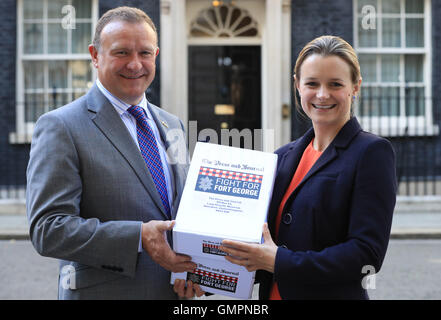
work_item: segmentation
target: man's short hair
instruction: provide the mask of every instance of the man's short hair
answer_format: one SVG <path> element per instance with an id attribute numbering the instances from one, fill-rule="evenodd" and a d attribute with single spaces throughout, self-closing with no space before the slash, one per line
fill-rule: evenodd
<path id="1" fill-rule="evenodd" d="M 157 30 L 153 22 L 149 16 L 145 12 L 140 9 L 132 7 L 122 6 L 110 10 L 105 13 L 98 21 L 96 26 L 94 38 L 92 44 L 98 51 L 100 47 L 100 39 L 101 33 L 105 26 L 109 23 L 113 21 L 124 21 L 130 23 L 137 23 L 146 22 L 152 29 L 155 33 L 158 40 Z"/>

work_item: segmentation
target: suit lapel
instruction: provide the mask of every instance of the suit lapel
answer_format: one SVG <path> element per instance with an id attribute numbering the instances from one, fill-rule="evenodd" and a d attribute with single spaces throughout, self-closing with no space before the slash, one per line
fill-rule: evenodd
<path id="1" fill-rule="evenodd" d="M 326 149 L 313 166 L 308 172 L 299 184 L 290 197 L 290 198 L 297 193 L 310 177 L 311 177 L 322 169 L 329 163 L 338 157 L 338 153 L 337 149 L 343 149 L 347 148 L 350 143 L 355 136 L 362 130 L 356 118 L 353 117 L 343 126 L 337 135 L 331 143 Z"/>
<path id="2" fill-rule="evenodd" d="M 301 188 L 308 179 L 320 170 L 327 164 L 335 159 L 338 156 L 335 146 L 331 144 L 328 147 L 319 158 L 305 176 L 294 191 L 293 194 L 297 193 L 300 188 Z"/>
<path id="3" fill-rule="evenodd" d="M 185 179 L 181 179 L 185 174 L 180 171 L 182 166 L 180 166 L 179 159 L 175 159 L 173 152 L 169 152 L 171 143 L 176 141 L 170 141 L 168 134 L 171 129 L 171 125 L 163 115 L 161 109 L 148 103 L 147 106 L 155 122 L 160 134 L 161 138 L 164 143 L 165 148 L 173 176 L 173 183 L 174 181 L 173 192 L 172 207 L 173 209 L 171 215 L 173 220 L 176 216 L 177 208 L 177 204 L 180 199 L 181 198 L 177 196 L 182 194 Z M 174 136 L 171 138 L 175 138 Z"/>
<path id="4" fill-rule="evenodd" d="M 169 126 L 167 121 L 163 119 L 163 118 L 160 113 L 160 109 L 156 107 L 157 108 L 153 108 L 151 104 L 147 102 L 147 108 L 148 108 L 159 131 L 161 138 L 164 143 L 166 150 L 169 148 L 169 142 L 167 139 L 167 133 L 169 129 Z"/>
<path id="5" fill-rule="evenodd" d="M 313 137 L 314 133 L 313 129 L 311 128 L 300 138 L 294 142 L 290 150 L 285 153 L 280 160 L 276 177 L 274 188 L 272 201 L 270 207 L 269 226 L 273 226 L 275 219 L 277 215 L 278 209 L 283 197 L 290 183 L 300 161 L 302 155 L 305 149 Z M 275 230 L 272 227 L 271 230 Z"/>
<path id="6" fill-rule="evenodd" d="M 346 123 L 331 143 L 308 172 L 296 188 L 291 194 L 285 205 L 286 206 L 290 201 L 299 191 L 306 182 L 314 175 L 321 170 L 328 164 L 336 159 L 339 153 L 337 149 L 346 149 L 352 140 L 361 130 L 361 128 L 356 118 L 354 116 Z M 274 207 L 271 208 L 272 216 L 272 222 L 275 222 L 278 208 L 296 170 L 304 151 L 314 136 L 313 128 L 310 128 L 295 144 L 292 150 L 287 152 L 279 167 L 281 167 L 283 171 L 278 172 L 278 176 L 282 175 L 279 181 L 279 185 L 275 191 L 275 195 L 273 199 Z"/>
<path id="7" fill-rule="evenodd" d="M 117 112 L 95 85 L 89 93 L 88 100 L 88 110 L 94 113 L 92 120 L 95 124 L 103 133 L 126 160 L 132 168 L 151 197 L 163 214 L 166 216 L 164 208 L 152 177 L 139 150 Z"/>

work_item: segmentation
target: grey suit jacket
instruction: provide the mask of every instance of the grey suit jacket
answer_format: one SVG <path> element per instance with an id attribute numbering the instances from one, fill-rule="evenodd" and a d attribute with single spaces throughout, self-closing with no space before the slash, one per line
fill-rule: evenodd
<path id="1" fill-rule="evenodd" d="M 164 209 L 149 171 L 139 150 L 117 112 L 95 85 L 86 95 L 71 103 L 41 116 L 36 125 L 33 136 L 27 173 L 27 212 L 30 228 L 30 237 L 35 248 L 41 255 L 60 259 L 59 299 L 176 299 L 170 283 L 170 273 L 154 262 L 146 252 L 138 253 L 141 223 L 153 220 L 167 220 Z M 172 218 L 175 217 L 188 168 L 188 158 L 182 122 L 176 117 L 155 106 L 149 107 L 166 147 L 174 179 Z M 171 243 L 170 233 L 168 238 Z"/>

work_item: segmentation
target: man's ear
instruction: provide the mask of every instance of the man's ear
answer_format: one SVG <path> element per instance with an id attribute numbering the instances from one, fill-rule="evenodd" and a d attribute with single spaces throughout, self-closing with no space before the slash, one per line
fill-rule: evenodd
<path id="1" fill-rule="evenodd" d="M 95 68 L 98 68 L 98 51 L 91 43 L 88 48 L 89 52 L 91 56 L 92 62 Z"/>

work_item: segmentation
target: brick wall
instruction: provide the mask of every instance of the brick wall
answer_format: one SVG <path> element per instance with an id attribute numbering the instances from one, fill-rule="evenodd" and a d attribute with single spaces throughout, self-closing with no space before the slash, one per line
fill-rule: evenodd
<path id="1" fill-rule="evenodd" d="M 16 87 L 16 9 L 16 0 L 2 0 L 0 3 L 0 38 L 2 42 L 0 53 L 0 69 L 2 72 L 0 79 L 0 199 L 5 185 L 25 185 L 25 172 L 28 160 L 29 150 L 29 145 L 25 144 L 11 145 L 9 142 L 9 133 L 15 131 L 16 117 L 15 101 Z"/>
<path id="2" fill-rule="evenodd" d="M 292 0 L 292 65 L 294 66 L 298 54 L 305 44 L 317 36 L 327 34 L 340 36 L 353 45 L 353 0 L 338 0 L 334 1 L 318 0 L 311 1 L 305 0 Z M 398 175 L 402 174 L 402 180 L 415 181 L 429 175 L 429 179 L 441 179 L 441 136 L 408 137 L 391 137 L 390 139 L 397 153 L 397 163 Z M 431 0 L 432 28 L 432 95 L 433 107 L 432 111 L 434 122 L 441 129 L 441 90 L 439 90 L 441 83 L 441 19 L 437 18 L 441 15 L 441 0 Z M 311 125 L 309 120 L 305 120 L 299 113 L 292 111 L 292 138 L 294 139 L 302 135 Z M 437 194 L 441 194 L 441 190 L 437 190 Z"/>
<path id="3" fill-rule="evenodd" d="M 0 3 L 0 35 L 2 43 L 2 50 L 0 50 L 0 70 L 2 70 L 2 76 L 0 79 L 0 188 L 0 198 L 4 197 L 4 186 L 16 185 L 21 186 L 25 185 L 26 181 L 25 172 L 29 158 L 30 144 L 9 144 L 9 133 L 15 131 L 16 121 L 16 114 L 15 110 L 16 98 L 15 94 L 16 82 L 16 51 L 17 7 L 16 0 L 2 0 Z M 111 8 L 123 5 L 134 6 L 143 9 L 152 19 L 156 25 L 159 33 L 159 21 L 160 17 L 159 10 L 159 0 L 152 1 L 138 0 L 99 0 L 99 12 L 100 16 L 106 11 Z M 157 71 L 157 76 L 147 93 L 148 99 L 153 103 L 159 105 L 160 90 L 159 85 L 159 69 Z M 159 61 L 157 67 L 159 68 Z"/>
<path id="4" fill-rule="evenodd" d="M 291 5 L 292 15 L 291 40 L 292 40 L 292 66 L 294 67 L 298 54 L 307 43 L 317 37 L 323 35 L 331 35 L 340 36 L 351 44 L 353 43 L 353 11 L 352 0 L 336 0 L 332 1 L 324 0 L 293 0 Z M 302 135 L 310 126 L 310 121 L 303 118 L 296 111 L 293 103 L 292 110 L 292 139 L 296 138 Z"/>
<path id="5" fill-rule="evenodd" d="M 16 0 L 1 0 L 0 5 L 0 34 L 2 41 L 2 49 L 0 53 L 0 69 L 3 73 L 0 82 L 0 186 L 14 184 L 23 185 L 25 181 L 25 172 L 29 155 L 29 144 L 9 144 L 9 133 L 15 131 L 16 117 L 15 113 L 16 61 Z M 303 46 L 315 37 L 325 34 L 339 35 L 352 44 L 353 40 L 353 15 L 352 0 L 292 0 L 292 62 L 294 66 L 296 57 Z M 441 176 L 441 141 L 440 136 L 426 138 L 409 138 L 405 139 L 391 138 L 392 142 L 400 154 L 415 153 L 412 157 L 420 167 L 430 168 L 431 174 Z M 441 126 L 441 108 L 439 104 L 441 100 L 441 91 L 439 87 L 441 83 L 441 20 L 437 18 L 441 15 L 441 0 L 432 0 L 431 4 L 432 24 L 432 71 L 433 111 L 435 123 Z M 123 5 L 134 6 L 142 9 L 152 18 L 160 33 L 160 0 L 99 0 L 99 12 L 101 16 L 108 9 Z M 292 137 L 296 138 L 305 132 L 311 123 L 302 119 L 297 112 L 292 112 Z M 159 58 L 157 62 L 157 76 L 147 94 L 149 100 L 153 103 L 160 105 Z M 417 146 L 425 146 L 421 151 L 417 151 Z M 403 152 L 399 150 L 407 150 L 410 152 Z"/>

